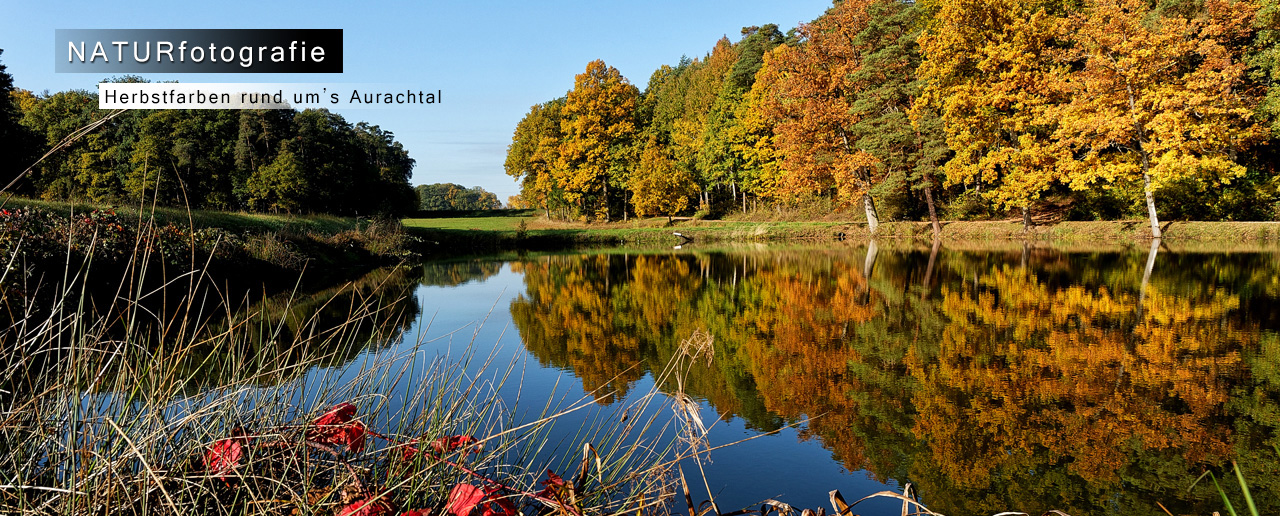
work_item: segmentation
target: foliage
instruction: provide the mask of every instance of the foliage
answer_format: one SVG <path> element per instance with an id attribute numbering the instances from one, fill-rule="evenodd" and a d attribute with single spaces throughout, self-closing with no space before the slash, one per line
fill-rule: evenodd
<path id="1" fill-rule="evenodd" d="M 610 186 L 614 187 L 614 196 L 619 195 L 618 187 L 627 183 L 630 169 L 628 150 L 636 130 L 634 113 L 639 92 L 616 69 L 597 59 L 588 64 L 585 72 L 576 76 L 574 89 L 569 92 L 562 109 L 561 132 L 564 136 L 558 147 L 559 152 L 554 170 L 558 183 L 565 192 L 565 200 L 576 207 L 579 213 L 608 221 L 614 211 L 614 201 L 611 197 Z"/>
<path id="2" fill-rule="evenodd" d="M 1251 40 L 1256 4 L 1245 1 L 1209 0 L 1187 17 L 1175 11 L 1156 12 L 1146 2 L 1130 0 L 1100 0 L 1074 16 L 1063 30 L 1075 45 L 1070 57 L 1082 67 L 1068 84 L 1072 100 L 1055 111 L 1063 122 L 1056 135 L 1059 141 L 1084 156 L 1063 169 L 1072 186 L 1079 189 L 1098 181 L 1141 179 L 1155 236 L 1159 236 L 1153 193 L 1170 183 L 1188 178 L 1208 184 L 1226 184 L 1245 174 L 1245 167 L 1235 161 L 1234 154 L 1251 146 L 1262 134 L 1264 129 L 1251 118 L 1258 101 L 1254 92 L 1245 86 L 1244 43 Z"/>
<path id="3" fill-rule="evenodd" d="M 630 187 L 633 192 L 632 203 L 638 216 L 666 215 L 668 218 L 682 211 L 690 205 L 690 199 L 697 194 L 697 180 L 690 171 L 677 165 L 656 142 L 656 137 L 646 146 L 638 168 L 632 175 Z"/>
<path id="4" fill-rule="evenodd" d="M 501 204 L 496 195 L 478 186 L 470 188 L 451 183 L 437 183 L 428 185 L 418 185 L 415 189 L 419 202 L 419 209 L 424 210 L 491 210 L 501 208 Z"/>
<path id="5" fill-rule="evenodd" d="M 47 199 L 86 199 L 99 202 L 155 202 L 161 205 L 206 209 L 349 214 L 402 213 L 413 209 L 416 203 L 408 181 L 415 162 L 390 132 L 362 122 L 352 125 L 340 116 L 323 110 L 132 110 L 111 119 L 99 129 L 46 159 L 11 191 Z M 108 113 L 97 109 L 97 94 L 79 89 L 38 96 L 25 92 L 15 95 L 20 109 L 22 126 L 40 139 L 34 147 L 41 152 L 58 144 L 69 135 Z M 139 80 L 128 76 L 117 80 Z"/>

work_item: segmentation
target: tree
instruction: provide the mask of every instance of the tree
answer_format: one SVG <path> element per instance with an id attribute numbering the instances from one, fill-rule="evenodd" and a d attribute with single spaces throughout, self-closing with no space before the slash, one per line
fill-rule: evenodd
<path id="1" fill-rule="evenodd" d="M 585 73 L 576 75 L 574 89 L 568 93 L 562 113 L 561 128 L 563 136 L 556 167 L 557 182 L 564 190 L 567 201 L 577 205 L 580 213 L 589 213 L 608 222 L 611 216 L 610 186 L 626 185 L 628 166 L 626 155 L 631 137 L 637 131 L 633 116 L 639 91 L 614 68 L 608 66 L 600 59 L 588 64 Z"/>
<path id="2" fill-rule="evenodd" d="M 279 152 L 271 163 L 263 166 L 247 181 L 246 188 L 250 195 L 248 202 L 254 210 L 292 213 L 305 207 L 309 195 L 310 185 L 308 175 L 303 172 L 301 165 L 293 152 L 287 147 Z"/>
<path id="3" fill-rule="evenodd" d="M 917 116 L 924 116 L 925 110 L 934 109 L 941 117 L 948 144 L 956 154 L 944 167 L 948 184 L 986 183 L 996 186 L 985 194 L 1000 207 L 1022 209 L 1024 228 L 1030 227 L 1030 205 L 1053 183 L 1062 180 L 1056 163 L 1071 157 L 1053 138 L 1057 120 L 1049 110 L 1062 101 L 1061 81 L 1066 69 L 1056 58 L 1058 27 L 1062 6 L 1057 0 L 1026 2 L 1011 0 L 939 0 L 934 7 L 936 12 L 919 42 L 925 57 L 919 69 L 920 77 L 927 82 Z"/>
<path id="4" fill-rule="evenodd" d="M 1266 95 L 1259 105 L 1259 113 L 1262 119 L 1269 121 L 1272 137 L 1280 136 L 1280 87 L 1275 87 L 1280 80 L 1280 0 L 1261 0 L 1254 25 L 1258 29 L 1248 60 L 1252 68 L 1251 73 L 1253 80 L 1266 88 Z"/>
<path id="5" fill-rule="evenodd" d="M 762 27 L 748 27 L 743 29 L 744 38 L 736 46 L 737 59 L 724 78 L 719 94 L 707 114 L 697 158 L 697 165 L 704 177 L 713 184 L 728 184 L 734 197 L 740 193 L 742 198 L 742 211 L 746 212 L 747 190 L 744 184 L 750 174 L 747 151 L 759 138 L 743 126 L 738 113 L 746 102 L 746 96 L 755 82 L 756 75 L 763 64 L 763 55 L 782 42 L 783 38 L 776 25 L 769 24 Z"/>
<path id="6" fill-rule="evenodd" d="M 853 44 L 854 38 L 868 26 L 868 0 L 844 0 L 811 24 L 802 24 L 799 30 L 803 40 L 798 46 L 786 45 L 775 48 L 757 79 L 774 90 L 774 95 L 765 99 L 762 105 L 768 115 L 776 121 L 776 144 L 785 161 L 784 188 L 793 194 L 836 193 L 844 200 L 861 199 L 869 229 L 874 233 L 879 222 L 871 189 L 880 178 L 876 175 L 875 158 L 858 146 L 852 127 L 863 118 L 853 108 L 858 98 L 858 87 L 849 79 L 861 66 L 861 50 Z"/>
<path id="7" fill-rule="evenodd" d="M 853 45 L 861 50 L 860 65 L 848 78 L 858 92 L 852 107 L 853 113 L 859 120 L 850 128 L 858 146 L 876 159 L 881 170 L 876 174 L 885 176 L 882 187 L 907 185 L 909 191 L 923 191 L 928 215 L 936 237 L 940 232 L 933 191 L 938 164 L 944 162 L 949 155 L 938 117 L 930 110 L 918 110 L 914 123 L 908 114 L 919 99 L 925 84 L 916 74 L 921 58 L 917 43 L 922 9 L 917 4 L 894 0 L 881 0 L 867 6 L 869 22 L 853 39 Z M 880 198 L 888 197 L 891 192 L 882 192 Z"/>
<path id="8" fill-rule="evenodd" d="M 630 187 L 634 193 L 632 200 L 637 216 L 666 215 L 670 221 L 672 216 L 688 207 L 690 199 L 697 194 L 697 178 L 688 170 L 678 166 L 667 155 L 667 151 L 658 144 L 656 138 L 652 138 L 646 146 L 643 152 L 638 169 L 632 175 Z"/>
<path id="9" fill-rule="evenodd" d="M 1087 10 L 1072 17 L 1063 34 L 1075 43 L 1070 58 L 1082 67 L 1067 82 L 1073 99 L 1055 112 L 1062 120 L 1057 136 L 1067 146 L 1084 155 L 1069 170 L 1072 187 L 1085 188 L 1094 182 L 1141 178 L 1153 239 L 1162 237 L 1155 202 L 1155 191 L 1168 182 L 1184 178 L 1225 183 L 1244 174 L 1246 169 L 1235 162 L 1232 155 L 1262 137 L 1265 129 L 1251 117 L 1259 99 L 1254 90 L 1244 87 L 1245 72 L 1240 41 L 1250 41 L 1257 4 L 1248 1 L 1208 0 L 1188 17 L 1176 12 L 1157 13 L 1143 0 L 1097 0 Z"/>
<path id="10" fill-rule="evenodd" d="M 0 64 L 0 142 L 6 142 L 0 153 L 0 186 L 7 184 L 27 167 L 34 159 L 32 152 L 34 137 L 21 123 L 22 114 L 19 107 L 12 75 L 8 73 L 6 65 Z M 4 49 L 0 49 L 1 57 Z"/>
<path id="11" fill-rule="evenodd" d="M 552 207 L 557 207 L 563 192 L 557 184 L 554 172 L 559 156 L 559 148 L 562 139 L 561 126 L 561 113 L 566 100 L 561 98 L 532 106 L 529 113 L 519 122 L 512 137 L 512 142 L 508 147 L 504 168 L 507 174 L 521 182 L 521 200 L 530 207 L 543 209 L 549 219 Z"/>
<path id="12" fill-rule="evenodd" d="M 495 194 L 487 191 L 478 186 L 469 188 L 453 183 L 439 183 L 427 185 L 418 185 L 415 189 L 418 201 L 418 208 L 422 210 L 491 210 L 501 208 L 501 203 Z"/>

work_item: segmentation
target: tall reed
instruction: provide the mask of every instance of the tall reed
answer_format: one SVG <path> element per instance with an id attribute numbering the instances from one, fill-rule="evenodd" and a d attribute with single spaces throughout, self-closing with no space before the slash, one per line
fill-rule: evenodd
<path id="1" fill-rule="evenodd" d="M 222 289 L 194 254 L 186 270 L 157 272 L 145 246 L 136 246 L 127 268 L 110 270 L 115 288 L 107 297 L 90 295 L 102 289 L 91 247 L 79 263 L 67 252 L 62 278 L 27 277 L 19 243 L 0 278 L 0 307 L 8 319 L 0 334 L 6 352 L 0 360 L 0 513 L 49 514 L 336 514 L 365 509 L 365 514 L 396 514 L 412 508 L 433 509 L 438 514 L 460 508 L 449 497 L 468 484 L 486 495 L 481 504 L 571 515 L 627 513 L 650 510 L 672 494 L 672 446 L 652 392 L 619 411 L 631 417 L 598 412 L 590 424 L 559 440 L 551 430 L 560 415 L 593 408 L 589 398 L 537 401 L 531 415 L 506 401 L 498 392 L 516 377 L 513 364 L 496 364 L 492 355 L 433 356 L 417 341 L 389 347 L 368 344 L 404 338 L 396 301 L 380 295 L 350 297 L 346 320 L 334 324 L 317 316 L 322 306 L 309 316 L 248 305 Z M 340 430 L 361 427 L 360 443 L 325 438 L 324 416 L 336 405 L 349 402 L 359 408 Z M 548 469 L 567 479 L 557 484 Z M 234 446 L 237 455 L 219 455 Z"/>

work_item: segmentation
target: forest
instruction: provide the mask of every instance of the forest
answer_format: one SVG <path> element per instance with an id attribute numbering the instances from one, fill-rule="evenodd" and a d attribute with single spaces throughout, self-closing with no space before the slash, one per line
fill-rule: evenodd
<path id="1" fill-rule="evenodd" d="M 418 208 L 418 197 L 409 184 L 415 162 L 391 132 L 363 122 L 353 124 L 327 110 L 127 110 L 116 112 L 98 109 L 97 93 L 81 90 L 39 94 L 13 87 L 12 77 L 0 66 L 0 135 L 7 143 L 0 171 L 11 193 L 35 198 L 137 204 L 142 201 L 167 206 L 280 213 L 325 213 L 349 215 L 401 214 Z M 105 120 L 96 130 L 67 146 L 60 145 L 70 136 L 99 120 Z M 17 178 L 27 166 L 55 149 L 24 177 Z M 116 81 L 142 81 L 139 77 L 126 76 Z"/>
<path id="2" fill-rule="evenodd" d="M 564 96 L 533 106 L 515 128 L 504 169 L 522 185 L 511 205 L 542 209 L 548 217 L 610 221 L 633 216 L 688 214 L 711 217 L 807 207 L 810 214 L 848 208 L 865 217 L 872 231 L 880 220 L 932 220 L 936 233 L 939 218 L 958 220 L 1014 216 L 1030 224 L 1035 213 L 1050 209 L 1066 220 L 1149 219 L 1154 237 L 1160 237 L 1159 220 L 1275 220 L 1280 204 L 1273 143 L 1280 131 L 1280 51 L 1276 0 L 838 0 L 823 15 L 784 33 L 774 24 L 744 28 L 737 43 L 722 37 L 707 55 L 654 70 L 643 90 L 601 60 L 591 61 Z"/>

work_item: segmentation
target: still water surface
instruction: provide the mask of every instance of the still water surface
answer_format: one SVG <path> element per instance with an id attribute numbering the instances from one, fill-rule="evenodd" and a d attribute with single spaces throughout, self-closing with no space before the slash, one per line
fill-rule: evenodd
<path id="1" fill-rule="evenodd" d="M 755 248 L 562 254 L 522 259 L 427 263 L 413 294 L 420 316 L 389 346 L 457 356 L 470 347 L 523 370 L 502 394 L 539 409 L 547 397 L 590 395 L 603 415 L 655 387 L 655 377 L 692 335 L 710 334 L 714 355 L 692 368 L 682 387 L 699 405 L 712 447 L 765 433 L 758 439 L 712 452 L 705 474 L 722 512 L 774 498 L 801 508 L 829 507 L 828 490 L 839 489 L 848 500 L 911 483 L 925 505 L 947 515 L 1061 511 L 1071 514 L 1165 514 L 1157 502 L 1177 514 L 1222 511 L 1218 495 L 1206 481 L 1191 487 L 1207 468 L 1220 475 L 1237 460 L 1263 513 L 1276 512 L 1280 499 L 1280 338 L 1280 250 L 1225 253 L 1141 248 L 1061 249 L 1013 244 L 993 251 L 885 243 L 820 249 Z M 886 501 L 858 505 L 862 515 L 899 513 L 900 505 Z M 575 413 L 557 427 L 567 433 L 597 417 Z M 673 393 L 676 382 L 666 381 L 656 388 Z"/>

